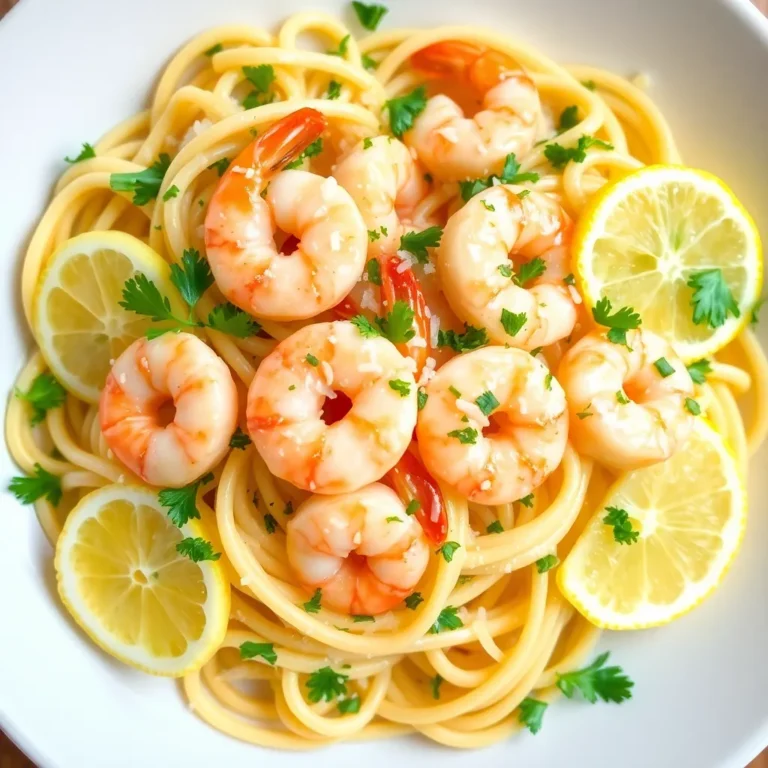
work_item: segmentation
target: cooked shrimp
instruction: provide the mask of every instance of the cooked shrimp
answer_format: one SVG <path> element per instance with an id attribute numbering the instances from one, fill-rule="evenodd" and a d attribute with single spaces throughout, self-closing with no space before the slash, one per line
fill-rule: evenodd
<path id="1" fill-rule="evenodd" d="M 438 266 L 441 284 L 452 309 L 463 320 L 477 327 L 485 327 L 492 340 L 528 350 L 553 343 L 569 335 L 573 329 L 577 315 L 575 301 L 581 301 L 574 288 L 564 283 L 569 263 L 573 223 L 554 198 L 533 191 L 521 199 L 515 186 L 501 185 L 487 189 L 474 197 L 448 220 L 439 249 Z M 520 264 L 540 257 L 545 268 L 542 274 L 523 285 L 519 285 Z"/>
<path id="2" fill-rule="evenodd" d="M 187 333 L 168 333 L 151 340 L 139 339 L 131 344 L 114 363 L 101 396 L 99 413 L 102 432 L 109 447 L 121 462 L 151 486 L 180 487 L 193 481 L 214 467 L 224 456 L 236 426 L 238 405 L 236 388 L 227 365 L 200 339 Z M 174 405 L 173 419 L 167 423 L 166 407 Z"/>
<path id="3" fill-rule="evenodd" d="M 430 472 L 469 499 L 482 504 L 501 504 L 523 498 L 541 484 L 558 466 L 563 457 L 568 435 L 568 419 L 564 392 L 543 363 L 518 348 L 486 347 L 456 357 L 440 368 L 426 387 L 427 401 L 418 418 L 417 438 L 422 460 Z"/>
<path id="4" fill-rule="evenodd" d="M 431 76 L 449 77 L 462 80 L 482 98 L 482 109 L 471 118 L 467 118 L 459 105 L 446 95 L 436 95 L 428 100 L 426 107 L 414 122 L 413 127 L 404 137 L 406 144 L 415 148 L 420 160 L 436 178 L 446 181 L 456 181 L 487 176 L 501 171 L 507 154 L 514 153 L 519 156 L 530 150 L 535 141 L 542 113 L 538 91 L 530 78 L 514 68 L 515 64 L 501 54 L 477 45 L 459 41 L 444 41 L 429 46 L 411 56 L 411 64 L 416 70 Z"/>
<path id="5" fill-rule="evenodd" d="M 276 170 L 319 136 L 325 126 L 325 119 L 315 110 L 305 108 L 285 117 L 246 147 L 223 175 L 210 201 L 205 221 L 205 241 L 208 259 L 218 287 L 231 302 L 253 315 L 278 320 L 292 320 L 312 317 L 334 306 L 347 294 L 361 276 L 366 258 L 368 238 L 364 222 L 350 195 L 333 179 L 298 170 L 289 170 L 275 175 Z M 290 254 L 281 253 L 275 242 L 276 227 L 297 239 L 296 249 Z"/>
<path id="6" fill-rule="evenodd" d="M 313 496 L 301 504 L 287 526 L 287 553 L 289 561 L 301 584 L 309 590 L 321 589 L 321 604 L 344 613 L 359 615 L 376 615 L 396 607 L 415 587 L 424 573 L 429 559 L 429 546 L 418 522 L 406 513 L 402 502 L 390 488 L 377 482 L 352 492 L 333 497 Z"/>
<path id="7" fill-rule="evenodd" d="M 396 464 L 407 448 L 416 422 L 417 394 L 413 374 L 414 362 L 401 355 L 392 343 L 382 337 L 364 338 L 352 323 L 340 321 L 307 325 L 282 342 L 262 361 L 250 386 L 247 407 L 247 425 L 254 444 L 273 474 L 303 489 L 322 494 L 333 494 L 353 491 L 379 479 Z M 332 425 L 323 420 L 323 409 L 326 399 L 333 400 L 341 395 L 351 400 L 350 410 Z"/>
<path id="8" fill-rule="evenodd" d="M 404 144 L 391 137 L 380 136 L 362 141 L 337 165 L 333 175 L 341 186 L 349 193 L 363 216 L 369 235 L 368 255 L 372 257 L 395 253 L 416 206 L 425 197 L 428 187 L 423 177 L 423 173 Z"/>
<path id="9" fill-rule="evenodd" d="M 685 365 L 664 339 L 647 330 L 627 331 L 627 345 L 611 343 L 604 332 L 595 330 L 576 343 L 563 357 L 557 374 L 566 393 L 570 415 L 571 434 L 576 450 L 610 467 L 625 470 L 646 466 L 666 460 L 683 444 L 692 428 L 694 416 L 687 410 L 686 401 L 693 393 L 693 383 Z M 663 360 L 674 370 L 670 374 Z"/>

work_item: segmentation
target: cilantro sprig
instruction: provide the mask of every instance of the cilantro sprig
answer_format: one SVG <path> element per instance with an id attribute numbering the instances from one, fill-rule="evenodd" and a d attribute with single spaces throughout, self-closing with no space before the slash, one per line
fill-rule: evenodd
<path id="1" fill-rule="evenodd" d="M 691 301 L 693 308 L 693 323 L 698 324 L 706 324 L 711 328 L 718 328 L 724 324 L 729 313 L 738 319 L 741 313 L 730 289 L 723 276 L 721 268 L 715 268 L 691 273 L 686 285 L 693 290 Z"/>
<path id="2" fill-rule="evenodd" d="M 50 373 L 40 373 L 33 381 L 28 390 L 22 391 L 16 388 L 14 393 L 17 398 L 30 404 L 32 411 L 30 422 L 33 426 L 44 420 L 47 411 L 61 406 L 66 398 L 66 391 L 54 376 Z"/>
<path id="3" fill-rule="evenodd" d="M 557 674 L 557 680 L 556 685 L 567 698 L 573 698 L 577 690 L 589 703 L 595 703 L 599 698 L 606 702 L 620 703 L 631 698 L 634 682 L 625 674 L 620 666 L 604 667 L 610 653 L 606 652 L 597 657 L 593 663 L 582 669 L 567 673 Z"/>
<path id="4" fill-rule="evenodd" d="M 503 184 L 519 184 L 525 182 L 537 182 L 540 178 L 538 173 L 533 172 L 519 173 L 520 165 L 516 158 L 515 153 L 509 153 L 506 157 L 501 173 L 497 175 L 493 174 L 484 179 L 475 179 L 459 183 L 461 196 L 465 203 L 480 192 L 494 185 L 496 180 Z"/>
<path id="5" fill-rule="evenodd" d="M 609 328 L 607 335 L 608 340 L 614 343 L 628 346 L 626 335 L 627 330 L 633 330 L 639 328 L 642 322 L 638 313 L 631 307 L 622 307 L 611 315 L 612 305 L 608 297 L 602 297 L 592 309 L 593 318 L 597 324 Z"/>
<path id="6" fill-rule="evenodd" d="M 391 132 L 400 139 L 406 131 L 410 130 L 416 117 L 425 109 L 427 101 L 426 90 L 424 86 L 420 86 L 406 95 L 389 100 L 384 104 L 388 112 Z"/>
<path id="7" fill-rule="evenodd" d="M 44 469 L 41 465 L 36 463 L 34 467 L 34 474 L 30 476 L 18 476 L 11 479 L 8 488 L 23 504 L 31 504 L 43 497 L 55 507 L 61 500 L 63 492 L 60 478 Z"/>
<path id="8" fill-rule="evenodd" d="M 419 263 L 424 264 L 428 263 L 429 259 L 427 248 L 439 246 L 443 232 L 442 228 L 438 226 L 432 226 L 420 232 L 412 232 L 402 235 L 400 242 L 399 249 L 410 253 L 416 257 Z"/>
<path id="9" fill-rule="evenodd" d="M 194 562 L 209 561 L 216 561 L 220 559 L 221 553 L 214 552 L 213 547 L 211 543 L 199 537 L 186 537 L 176 545 L 176 551 Z"/>
<path id="10" fill-rule="evenodd" d="M 200 519 L 200 514 L 196 506 L 198 490 L 204 485 L 212 481 L 214 477 L 213 473 L 208 473 L 196 481 L 180 488 L 168 488 L 160 490 L 158 494 L 159 503 L 168 509 L 168 516 L 177 527 L 182 527 L 191 519 Z"/>
<path id="11" fill-rule="evenodd" d="M 586 158 L 586 152 L 588 148 L 595 147 L 607 150 L 614 150 L 613 145 L 607 142 L 588 135 L 584 135 L 579 138 L 575 147 L 566 148 L 555 142 L 546 145 L 544 149 L 544 155 L 550 163 L 555 169 L 561 169 L 569 162 L 583 163 Z"/>
<path id="12" fill-rule="evenodd" d="M 136 172 L 114 173 L 110 175 L 109 181 L 110 187 L 113 191 L 124 192 L 133 192 L 133 203 L 141 207 L 157 197 L 165 175 L 171 163 L 170 155 L 162 152 L 156 162 L 142 172 Z"/>

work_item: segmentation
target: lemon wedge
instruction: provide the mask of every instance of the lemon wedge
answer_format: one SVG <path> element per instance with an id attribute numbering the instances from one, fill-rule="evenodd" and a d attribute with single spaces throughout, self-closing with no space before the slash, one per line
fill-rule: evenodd
<path id="1" fill-rule="evenodd" d="M 694 608 L 718 585 L 737 552 L 746 524 L 746 494 L 737 464 L 721 437 L 703 419 L 699 419 L 687 444 L 665 462 L 625 474 L 612 486 L 557 573 L 558 586 L 565 597 L 591 622 L 600 627 L 619 630 L 644 628 L 664 624 Z M 608 506 L 625 510 L 638 536 L 636 543 L 620 544 L 615 540 L 613 527 L 603 522 Z"/>
<path id="2" fill-rule="evenodd" d="M 97 231 L 83 234 L 70 239 L 51 257 L 38 282 L 33 305 L 33 329 L 40 349 L 49 367 L 63 386 L 80 398 L 92 403 L 97 402 L 112 363 L 130 343 L 145 333 L 152 322 L 150 318 L 138 315 L 119 306 L 125 281 L 140 272 L 144 273 L 170 301 L 175 311 L 181 310 L 180 298 L 170 280 L 170 268 L 158 254 L 137 238 L 119 231 Z"/>
<path id="3" fill-rule="evenodd" d="M 744 327 L 760 294 L 762 279 L 762 249 L 755 223 L 724 182 L 707 172 L 676 166 L 652 166 L 635 171 L 600 191 L 580 217 L 573 242 L 574 266 L 585 301 L 591 308 L 604 296 L 616 307 L 631 306 L 641 315 L 643 326 L 668 339 L 686 362 L 710 355 L 727 344 Z M 718 268 L 734 299 L 739 313 L 728 313 L 723 324 L 713 328 L 707 322 L 693 323 L 692 288 L 686 283 L 697 273 Z"/>
<path id="4" fill-rule="evenodd" d="M 220 561 L 206 560 L 195 562 L 176 551 L 177 544 L 186 538 L 207 538 L 203 527 L 195 520 L 180 528 L 175 527 L 158 501 L 157 493 L 143 487 L 115 484 L 93 491 L 81 500 L 68 517 L 57 543 L 55 561 L 59 593 L 64 604 L 82 629 L 104 650 L 121 661 L 151 674 L 178 677 L 202 666 L 219 648 L 227 628 L 230 605 L 230 588 Z"/>

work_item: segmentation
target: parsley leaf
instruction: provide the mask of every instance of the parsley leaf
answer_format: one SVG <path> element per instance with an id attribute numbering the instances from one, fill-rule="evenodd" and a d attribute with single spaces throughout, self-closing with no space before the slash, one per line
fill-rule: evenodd
<path id="1" fill-rule="evenodd" d="M 369 321 L 368 318 L 361 314 L 362 315 L 357 315 L 351 318 L 350 322 L 355 326 L 364 338 L 373 338 L 382 335 L 380 330 Z"/>
<path id="2" fill-rule="evenodd" d="M 61 406 L 66 398 L 67 392 L 51 373 L 40 373 L 33 381 L 29 389 L 25 392 L 15 388 L 15 396 L 29 403 L 32 407 L 31 424 L 35 425 L 44 420 L 47 411 Z"/>
<path id="3" fill-rule="evenodd" d="M 309 692 L 308 697 L 311 702 L 316 703 L 322 700 L 331 701 L 340 696 L 346 694 L 347 690 L 346 684 L 349 679 L 347 675 L 334 671 L 331 667 L 325 666 L 310 674 L 306 682 L 306 686 Z"/>
<path id="4" fill-rule="evenodd" d="M 546 390 L 551 391 L 552 387 L 553 374 L 552 373 L 548 373 L 545 377 L 544 383 Z"/>
<path id="5" fill-rule="evenodd" d="M 352 696 L 338 701 L 337 705 L 338 711 L 342 714 L 355 714 L 359 712 L 361 704 L 361 701 L 359 695 L 355 694 Z"/>
<path id="6" fill-rule="evenodd" d="M 513 313 L 506 309 L 502 309 L 501 316 L 501 324 L 505 331 L 508 335 L 515 336 L 523 327 L 527 320 L 527 313 Z"/>
<path id="7" fill-rule="evenodd" d="M 581 84 L 587 89 L 591 91 L 595 91 L 597 87 L 596 83 L 592 80 L 584 80 L 586 81 L 581 81 Z"/>
<path id="8" fill-rule="evenodd" d="M 268 534 L 273 534 L 277 529 L 277 522 L 274 516 L 270 513 L 266 513 L 263 520 L 265 528 Z"/>
<path id="9" fill-rule="evenodd" d="M 479 348 L 489 343 L 487 332 L 485 328 L 477 328 L 466 323 L 464 325 L 464 333 L 457 333 L 452 330 L 438 330 L 438 346 L 448 346 L 456 352 L 462 352 Z"/>
<path id="10" fill-rule="evenodd" d="M 526 726 L 533 735 L 539 732 L 542 726 L 543 716 L 548 706 L 546 702 L 534 699 L 530 697 L 525 697 L 519 705 L 519 714 L 518 716 L 519 722 Z"/>
<path id="11" fill-rule="evenodd" d="M 529 262 L 521 264 L 515 281 L 521 286 L 525 286 L 526 283 L 541 276 L 546 270 L 546 264 L 543 259 L 539 257 L 535 257 Z"/>
<path id="12" fill-rule="evenodd" d="M 374 616 L 369 615 L 352 615 L 353 622 L 356 623 L 371 622 L 375 622 Z"/>
<path id="13" fill-rule="evenodd" d="M 168 516 L 177 527 L 182 527 L 191 519 L 199 519 L 200 515 L 196 507 L 197 494 L 200 487 L 212 481 L 214 477 L 213 473 L 209 473 L 195 481 L 180 488 L 170 488 L 159 490 L 158 497 L 160 504 L 168 509 Z"/>
<path id="14" fill-rule="evenodd" d="M 425 86 L 420 86 L 404 96 L 395 98 L 386 102 L 385 107 L 388 111 L 391 131 L 397 138 L 402 138 L 403 134 L 411 128 L 416 117 L 425 109 L 427 101 Z"/>
<path id="15" fill-rule="evenodd" d="M 223 176 L 224 172 L 226 171 L 229 166 L 231 161 L 226 157 L 224 157 L 217 161 L 216 161 L 207 167 L 208 169 L 217 171 L 219 177 Z"/>
<path id="16" fill-rule="evenodd" d="M 544 573 L 553 568 L 559 564 L 559 560 L 557 556 L 552 553 L 541 558 L 536 561 L 537 572 L 540 574 Z"/>
<path id="17" fill-rule="evenodd" d="M 229 447 L 235 449 L 245 449 L 252 442 L 249 436 L 238 426 L 236 430 L 233 434 L 229 442 Z"/>
<path id="18" fill-rule="evenodd" d="M 625 544 L 629 545 L 637 542 L 639 535 L 638 531 L 633 530 L 632 523 L 626 510 L 620 508 L 609 506 L 604 510 L 609 513 L 602 520 L 603 523 L 613 527 L 613 535 L 616 542 L 620 544 Z"/>
<path id="19" fill-rule="evenodd" d="M 380 64 L 367 54 L 363 54 L 361 57 L 361 61 L 364 68 L 368 71 L 376 70 Z"/>
<path id="20" fill-rule="evenodd" d="M 636 329 L 643 323 L 638 313 L 631 307 L 622 307 L 611 315 L 612 305 L 608 297 L 603 297 L 598 301 L 596 306 L 592 308 L 593 317 L 596 323 L 609 328 L 607 335 L 608 340 L 614 343 L 628 346 L 626 338 L 626 331 Z"/>
<path id="21" fill-rule="evenodd" d="M 342 57 L 346 56 L 351 35 L 348 34 L 340 40 L 337 50 L 330 49 L 325 52 L 329 55 Z"/>
<path id="22" fill-rule="evenodd" d="M 133 203 L 141 207 L 157 197 L 164 177 L 171 163 L 170 156 L 164 152 L 155 163 L 145 170 L 140 172 L 112 173 L 109 179 L 110 188 L 114 191 L 123 192 L 133 192 Z"/>
<path id="23" fill-rule="evenodd" d="M 338 99 L 341 93 L 341 83 L 335 80 L 331 80 L 329 83 L 326 98 L 330 100 Z"/>
<path id="24" fill-rule="evenodd" d="M 319 612 L 321 608 L 321 604 L 322 590 L 319 588 L 315 590 L 315 591 L 311 599 L 303 604 L 304 610 L 308 613 L 315 613 Z"/>
<path id="25" fill-rule="evenodd" d="M 247 338 L 258 334 L 261 329 L 261 325 L 247 313 L 229 302 L 225 302 L 216 306 L 209 314 L 207 321 L 208 327 L 231 336 L 239 338 Z"/>
<path id="26" fill-rule="evenodd" d="M 178 196 L 180 189 L 175 185 L 170 186 L 163 195 L 162 199 L 165 203 L 169 200 Z"/>
<path id="27" fill-rule="evenodd" d="M 705 383 L 707 375 L 712 372 L 711 362 L 705 358 L 693 362 L 687 366 L 688 373 L 689 373 L 693 382 L 700 385 Z"/>
<path id="28" fill-rule="evenodd" d="M 532 493 L 518 500 L 518 502 L 527 508 L 532 508 L 534 503 L 534 494 Z"/>
<path id="29" fill-rule="evenodd" d="M 448 606 L 442 610 L 429 630 L 429 634 L 437 634 L 446 631 L 452 631 L 463 626 L 463 622 L 457 614 L 458 607 Z"/>
<path id="30" fill-rule="evenodd" d="M 662 378 L 665 378 L 673 374 L 674 374 L 674 367 L 663 357 L 661 357 L 652 363 L 656 368 Z"/>
<path id="31" fill-rule="evenodd" d="M 441 675 L 437 674 L 435 677 L 431 678 L 430 683 L 432 694 L 433 699 L 438 700 L 440 697 L 440 687 L 444 680 Z"/>
<path id="32" fill-rule="evenodd" d="M 500 521 L 496 520 L 489 524 L 486 529 L 486 533 L 490 534 L 503 533 L 504 529 Z"/>
<path id="33" fill-rule="evenodd" d="M 547 144 L 544 149 L 544 154 L 547 159 L 555 169 L 561 169 L 570 161 L 581 163 L 586 159 L 586 150 L 593 146 L 603 149 L 612 150 L 615 148 L 609 143 L 591 136 L 585 135 L 579 138 L 576 147 L 566 148 L 557 143 Z"/>
<path id="34" fill-rule="evenodd" d="M 395 522 L 403 522 L 402 518 L 401 518 L 396 515 L 392 516 L 388 516 L 386 519 L 387 524 L 388 523 Z"/>
<path id="35" fill-rule="evenodd" d="M 617 666 L 609 667 L 603 666 L 609 657 L 609 652 L 602 654 L 591 664 L 585 668 L 571 672 L 557 675 L 556 685 L 567 698 L 572 698 L 577 689 L 585 699 L 591 703 L 595 703 L 598 697 L 606 702 L 620 703 L 632 697 L 631 689 L 635 683 L 624 674 L 622 668 Z"/>
<path id="36" fill-rule="evenodd" d="M 171 265 L 171 280 L 191 309 L 193 309 L 206 290 L 215 282 L 207 259 L 201 258 L 198 250 L 192 249 L 183 251 L 181 262 L 181 267 L 175 263 Z"/>
<path id="37" fill-rule="evenodd" d="M 247 660 L 262 656 L 270 665 L 275 665 L 277 658 L 273 643 L 258 643 L 250 641 L 244 641 L 239 648 L 241 660 Z"/>
<path id="38" fill-rule="evenodd" d="M 122 292 L 123 299 L 118 305 L 137 314 L 148 316 L 155 322 L 169 321 L 174 324 L 176 328 L 150 328 L 146 334 L 148 338 L 152 339 L 170 330 L 178 330 L 199 327 L 200 323 L 176 317 L 172 312 L 169 299 L 161 294 L 154 283 L 142 273 L 137 273 L 134 277 L 130 278 L 125 282 Z"/>
<path id="39" fill-rule="evenodd" d="M 453 430 L 446 434 L 449 437 L 453 437 L 459 440 L 460 444 L 475 444 L 479 433 L 473 428 L 467 427 L 460 430 Z"/>
<path id="40" fill-rule="evenodd" d="M 500 273 L 503 277 L 511 279 L 514 275 L 511 265 L 507 263 L 503 264 L 499 264 L 497 268 Z"/>
<path id="41" fill-rule="evenodd" d="M 275 79 L 275 75 L 273 66 L 268 64 L 263 64 L 256 66 L 243 66 L 242 71 L 247 80 L 251 83 L 258 92 L 266 94 Z"/>
<path id="42" fill-rule="evenodd" d="M 318 138 L 310 144 L 307 147 L 295 160 L 285 165 L 283 169 L 295 169 L 300 167 L 305 159 L 314 157 L 320 154 L 323 149 L 323 142 L 322 138 Z"/>
<path id="43" fill-rule="evenodd" d="M 90 143 L 83 143 L 81 150 L 75 158 L 66 157 L 64 159 L 66 163 L 73 164 L 92 158 L 96 157 L 95 149 Z"/>
<path id="44" fill-rule="evenodd" d="M 686 285 L 693 289 L 693 293 L 691 303 L 693 307 L 693 323 L 698 324 L 706 323 L 710 328 L 718 328 L 724 324 L 729 313 L 736 317 L 740 317 L 740 310 L 723 276 L 721 269 L 717 268 L 691 273 Z"/>
<path id="45" fill-rule="evenodd" d="M 414 592 L 406 597 L 404 602 L 405 602 L 406 607 L 414 611 L 424 600 L 420 592 Z"/>
<path id="46" fill-rule="evenodd" d="M 452 541 L 447 541 L 435 552 L 438 554 L 442 554 L 442 555 L 446 562 L 451 562 L 455 553 L 461 546 L 458 542 Z"/>
<path id="47" fill-rule="evenodd" d="M 579 123 L 578 110 L 578 105 L 570 105 L 563 110 L 559 119 L 559 132 L 563 132 L 575 126 Z"/>
<path id="48" fill-rule="evenodd" d="M 222 553 L 215 553 L 211 543 L 199 537 L 194 538 L 186 537 L 176 545 L 176 551 L 180 554 L 187 557 L 194 562 L 209 561 L 216 561 L 220 559 Z"/>
<path id="49" fill-rule="evenodd" d="M 352 4 L 361 25 L 366 29 L 372 31 L 376 30 L 383 16 L 387 14 L 388 10 L 385 6 L 377 4 L 367 4 L 354 0 Z"/>
<path id="50" fill-rule="evenodd" d="M 399 246 L 399 250 L 407 251 L 416 257 L 419 263 L 424 264 L 428 263 L 429 258 L 426 248 L 439 246 L 443 232 L 442 228 L 438 226 L 433 226 L 421 232 L 412 232 L 402 235 Z"/>
<path id="51" fill-rule="evenodd" d="M 8 490 L 12 492 L 18 500 L 25 504 L 30 504 L 43 497 L 53 505 L 57 506 L 63 494 L 60 477 L 47 472 L 39 463 L 34 463 L 34 476 L 21 476 L 13 477 L 9 483 Z"/>
<path id="52" fill-rule="evenodd" d="M 216 43 L 210 48 L 204 51 L 204 55 L 210 57 L 223 50 L 223 46 L 222 43 Z"/>
<path id="53" fill-rule="evenodd" d="M 396 300 L 391 311 L 383 318 L 376 318 L 376 322 L 380 329 L 383 335 L 395 344 L 405 343 L 414 337 L 415 333 L 413 327 L 414 312 L 406 302 L 402 300 Z"/>
<path id="54" fill-rule="evenodd" d="M 410 393 L 410 383 L 399 379 L 395 379 L 388 382 L 390 388 L 397 392 L 403 398 L 407 397 Z"/>
<path id="55" fill-rule="evenodd" d="M 416 513 L 421 507 L 421 503 L 416 499 L 411 499 L 405 509 L 406 514 L 410 516 Z"/>
<path id="56" fill-rule="evenodd" d="M 466 202 L 480 192 L 494 185 L 494 181 L 497 179 L 503 184 L 517 184 L 525 182 L 535 182 L 539 180 L 539 174 L 534 172 L 519 173 L 520 165 L 517 160 L 515 153 L 509 153 L 505 158 L 504 164 L 500 175 L 492 175 L 484 179 L 476 179 L 459 183 L 462 199 Z"/>
<path id="57" fill-rule="evenodd" d="M 319 365 L 319 359 L 311 353 L 307 353 L 305 357 L 305 361 L 311 366 L 316 367 Z"/>
<path id="58" fill-rule="evenodd" d="M 417 392 L 417 410 L 420 411 L 426 406 L 428 399 L 428 395 L 424 389 L 419 388 Z"/>
<path id="59" fill-rule="evenodd" d="M 595 414 L 589 410 L 592 404 L 591 402 L 586 406 L 585 410 L 576 414 L 579 419 L 583 420 Z"/>
<path id="60" fill-rule="evenodd" d="M 619 404 L 625 405 L 630 403 L 630 401 L 625 394 L 623 390 L 619 389 L 616 393 L 616 398 Z"/>
<path id="61" fill-rule="evenodd" d="M 475 402 L 485 416 L 491 415 L 490 414 L 501 405 L 493 393 L 489 391 L 485 391 L 475 399 Z"/>
<path id="62" fill-rule="evenodd" d="M 374 285 L 381 286 L 382 282 L 379 261 L 375 258 L 371 258 L 366 265 L 366 272 L 368 281 Z"/>
<path id="63" fill-rule="evenodd" d="M 698 416 L 701 412 L 701 408 L 699 403 L 693 398 L 687 397 L 685 400 L 685 406 L 688 411 L 693 415 Z"/>

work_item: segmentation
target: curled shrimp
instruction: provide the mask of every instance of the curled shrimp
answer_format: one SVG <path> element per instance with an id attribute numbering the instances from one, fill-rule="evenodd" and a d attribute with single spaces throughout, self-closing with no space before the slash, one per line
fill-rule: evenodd
<path id="1" fill-rule="evenodd" d="M 312 317 L 334 306 L 348 293 L 358 280 L 364 268 L 368 239 L 364 222 L 351 197 L 335 180 L 299 170 L 276 171 L 286 162 L 297 155 L 322 133 L 326 125 L 324 116 L 312 109 L 303 108 L 283 118 L 245 148 L 225 172 L 211 198 L 205 221 L 205 241 L 208 259 L 218 287 L 230 301 L 251 314 L 277 320 L 292 320 Z M 275 242 L 276 227 L 294 238 L 295 250 L 290 254 L 281 253 Z"/>
<path id="2" fill-rule="evenodd" d="M 470 500 L 482 504 L 502 504 L 523 498 L 540 485 L 559 466 L 565 450 L 568 434 L 568 418 L 564 392 L 543 363 L 518 348 L 486 347 L 456 357 L 441 367 L 426 387 L 427 401 L 419 415 L 416 432 L 420 454 L 428 471 Z"/>
<path id="3" fill-rule="evenodd" d="M 225 454 L 236 425 L 238 405 L 236 388 L 227 365 L 201 339 L 186 333 L 168 333 L 151 340 L 139 339 L 131 344 L 114 363 L 101 395 L 99 413 L 102 432 L 109 447 L 124 465 L 150 485 L 179 488 L 193 481 L 218 464 Z M 171 404 L 175 409 L 172 420 L 167 421 L 167 407 Z"/>
<path id="4" fill-rule="evenodd" d="M 443 41 L 424 48 L 411 56 L 411 65 L 418 71 L 429 76 L 460 79 L 482 98 L 482 109 L 471 118 L 467 118 L 459 105 L 446 95 L 439 94 L 429 99 L 425 109 L 415 120 L 412 128 L 404 137 L 406 144 L 415 148 L 420 160 L 436 178 L 446 181 L 457 181 L 500 173 L 507 153 L 524 154 L 533 146 L 542 116 L 539 94 L 532 80 L 524 74 L 504 55 L 481 46 L 461 41 Z"/>
<path id="5" fill-rule="evenodd" d="M 573 223 L 556 200 L 544 194 L 533 192 L 521 199 L 515 186 L 501 185 L 485 190 L 471 199 L 447 221 L 439 250 L 439 273 L 444 292 L 454 312 L 463 320 L 477 327 L 485 327 L 492 340 L 528 350 L 549 345 L 568 336 L 573 329 L 577 318 L 576 303 L 580 298 L 575 290 L 564 282 L 569 263 Z M 537 257 L 540 275 L 522 284 L 519 275 L 523 263 L 531 263 Z"/>
<path id="6" fill-rule="evenodd" d="M 416 421 L 417 397 L 412 360 L 404 358 L 392 343 L 382 337 L 364 338 L 353 323 L 339 321 L 306 326 L 282 342 L 262 361 L 250 386 L 247 405 L 247 426 L 256 448 L 273 474 L 303 489 L 322 494 L 351 492 L 379 479 L 395 465 L 408 447 Z M 349 411 L 331 425 L 324 419 L 323 409 L 327 400 L 335 400 L 340 394 L 349 400 Z"/>
<path id="7" fill-rule="evenodd" d="M 377 615 L 396 607 L 415 587 L 426 570 L 429 557 L 429 547 L 417 521 L 406 513 L 402 502 L 390 488 L 377 482 L 352 492 L 333 497 L 313 496 L 299 506 L 287 526 L 287 553 L 289 561 L 301 584 L 309 590 L 321 589 L 321 604 L 338 611 L 356 615 Z"/>
<path id="8" fill-rule="evenodd" d="M 371 139 L 365 139 L 355 146 L 350 153 L 337 164 L 333 174 L 341 186 L 351 195 L 362 215 L 369 233 L 368 255 L 374 257 L 395 252 L 417 205 L 425 197 L 428 187 L 423 177 L 423 173 L 404 144 L 392 137 L 381 136 Z"/>
<path id="9" fill-rule="evenodd" d="M 686 400 L 693 395 L 693 383 L 685 366 L 666 340 L 647 330 L 627 331 L 626 345 L 610 342 L 603 331 L 594 330 L 579 341 L 564 355 L 557 373 L 568 399 L 572 440 L 578 451 L 610 467 L 625 470 L 646 466 L 668 459 L 685 441 L 693 425 L 693 416 L 686 407 Z"/>

